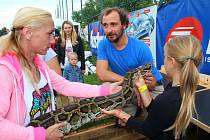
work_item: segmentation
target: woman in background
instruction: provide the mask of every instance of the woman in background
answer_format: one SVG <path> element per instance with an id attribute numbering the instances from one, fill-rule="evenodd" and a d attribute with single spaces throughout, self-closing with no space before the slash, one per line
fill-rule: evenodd
<path id="1" fill-rule="evenodd" d="M 81 38 L 78 36 L 76 32 L 73 23 L 69 21 L 64 21 L 62 25 L 61 32 L 61 37 L 59 38 L 56 51 L 58 56 L 58 60 L 61 65 L 61 67 L 63 70 L 65 66 L 69 64 L 67 54 L 70 52 L 76 52 L 78 56 L 78 61 L 79 61 L 78 65 L 80 68 L 83 74 L 85 73 L 85 64 L 84 49 Z"/>

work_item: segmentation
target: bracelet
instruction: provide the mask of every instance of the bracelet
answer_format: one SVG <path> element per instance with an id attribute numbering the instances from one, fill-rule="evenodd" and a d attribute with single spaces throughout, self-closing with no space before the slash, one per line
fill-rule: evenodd
<path id="1" fill-rule="evenodd" d="M 115 112 L 115 116 L 118 117 L 119 117 L 120 113 L 121 115 L 122 109 L 117 109 Z"/>
<path id="2" fill-rule="evenodd" d="M 144 91 L 148 90 L 148 88 L 145 83 L 144 85 L 138 88 L 138 91 L 141 93 L 146 92 Z"/>

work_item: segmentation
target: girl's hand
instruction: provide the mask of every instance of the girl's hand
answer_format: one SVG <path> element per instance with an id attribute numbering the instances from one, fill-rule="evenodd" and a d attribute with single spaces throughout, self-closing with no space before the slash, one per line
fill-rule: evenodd
<path id="1" fill-rule="evenodd" d="M 143 107 L 143 101 L 142 103 L 141 95 L 139 93 L 137 88 L 135 87 L 134 86 L 134 91 L 136 95 L 137 99 L 137 103 L 138 107 L 144 108 Z"/>
<path id="2" fill-rule="evenodd" d="M 138 73 L 138 77 L 134 82 L 134 83 L 137 88 L 142 86 L 145 85 L 145 82 L 143 77 L 142 76 L 140 72 Z"/>
<path id="3" fill-rule="evenodd" d="M 141 100 L 143 104 L 144 107 L 148 107 L 150 104 L 152 100 L 152 97 L 149 93 L 149 91 L 147 85 L 145 83 L 144 79 L 140 73 L 139 72 L 139 77 L 135 81 L 134 83 L 136 87 L 138 90 L 134 90 L 140 94 Z"/>
<path id="4" fill-rule="evenodd" d="M 103 109 L 101 109 L 102 112 L 108 115 L 110 115 L 118 117 L 122 122 L 126 123 L 131 116 L 131 115 L 128 114 L 120 109 L 116 109 L 108 111 Z"/>

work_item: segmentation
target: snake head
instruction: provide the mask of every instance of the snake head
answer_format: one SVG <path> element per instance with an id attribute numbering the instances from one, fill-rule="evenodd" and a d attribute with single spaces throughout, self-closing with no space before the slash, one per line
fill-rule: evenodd
<path id="1" fill-rule="evenodd" d="M 146 74 L 150 72 L 152 68 L 152 64 L 146 64 L 142 66 L 140 66 L 134 70 L 133 71 L 129 71 L 127 74 L 131 73 L 130 74 L 131 76 L 129 77 L 133 80 L 131 81 L 136 81 L 139 77 L 140 73 L 143 78 L 147 75 Z"/>
<path id="2" fill-rule="evenodd" d="M 147 72 L 148 74 L 150 72 L 152 68 L 152 64 L 145 64 L 145 65 L 138 67 L 138 72 L 140 72 L 143 78 L 144 77 L 145 77 Z"/>

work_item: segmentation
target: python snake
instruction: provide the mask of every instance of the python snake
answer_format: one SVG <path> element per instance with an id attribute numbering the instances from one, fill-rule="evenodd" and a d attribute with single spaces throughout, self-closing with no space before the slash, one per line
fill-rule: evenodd
<path id="1" fill-rule="evenodd" d="M 31 126 L 38 127 L 40 126 L 46 128 L 57 123 L 66 121 L 67 125 L 61 130 L 65 134 L 66 134 L 75 130 L 79 128 L 83 125 L 92 121 L 93 121 L 102 114 L 100 110 L 102 109 L 111 110 L 116 108 L 123 107 L 125 104 L 130 102 L 134 94 L 132 93 L 134 92 L 133 87 L 133 81 L 138 77 L 138 73 L 139 71 L 143 77 L 148 71 L 151 71 L 152 65 L 150 64 L 146 64 L 142 66 L 130 71 L 126 73 L 123 83 L 121 91 L 115 94 L 110 95 L 106 96 L 102 96 L 90 98 L 81 99 L 78 103 L 73 103 L 65 107 L 61 108 L 58 109 L 52 112 L 47 113 L 36 118 L 31 121 L 30 122 L 27 126 Z"/>

